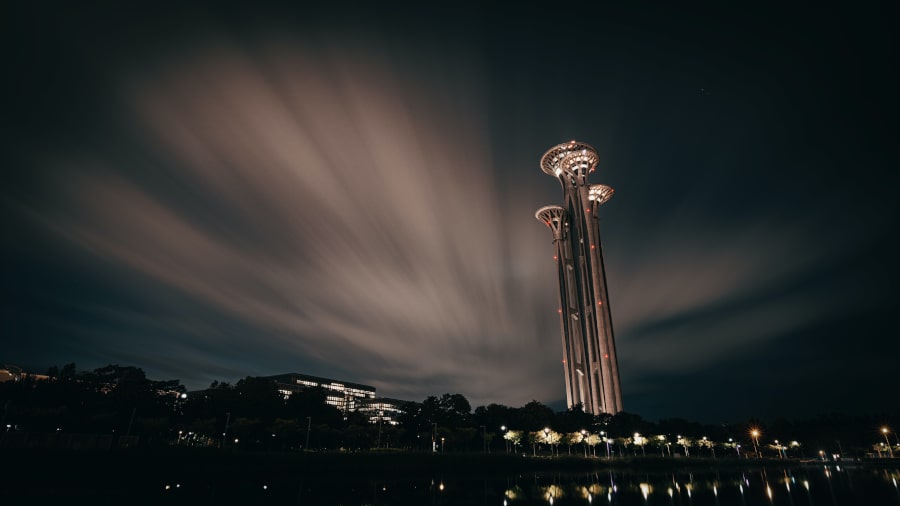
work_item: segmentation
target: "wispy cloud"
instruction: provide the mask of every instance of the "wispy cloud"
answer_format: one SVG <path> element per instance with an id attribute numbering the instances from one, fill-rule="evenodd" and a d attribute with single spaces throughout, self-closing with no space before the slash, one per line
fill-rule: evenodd
<path id="1" fill-rule="evenodd" d="M 323 63 L 297 47 L 276 46 L 252 56 L 231 46 L 218 46 L 163 69 L 150 69 L 129 81 L 126 90 L 144 159 L 97 153 L 90 169 L 69 161 L 65 191 L 49 221 L 58 232 L 83 247 L 252 328 L 254 347 L 283 350 L 281 363 L 265 368 L 247 356 L 247 369 L 275 373 L 296 362 L 295 370 L 340 368 L 392 395 L 421 398 L 439 389 L 461 391 L 478 401 L 508 399 L 513 402 L 556 397 L 555 385 L 542 380 L 556 363 L 543 358 L 559 346 L 555 331 L 540 315 L 545 297 L 533 291 L 553 292 L 551 268 L 522 275 L 507 258 L 513 248 L 530 260 L 546 237 L 529 218 L 510 228 L 508 213 L 530 218 L 534 202 L 521 194 L 507 210 L 497 197 L 489 148 L 478 108 L 483 99 L 476 88 L 419 89 L 396 68 L 369 51 L 344 52 Z M 170 340 L 221 340 L 219 332 L 191 332 Z M 150 352 L 163 344 L 137 335 L 127 347 L 144 347 Z M 194 353 L 172 355 L 172 363 L 198 360 Z"/>

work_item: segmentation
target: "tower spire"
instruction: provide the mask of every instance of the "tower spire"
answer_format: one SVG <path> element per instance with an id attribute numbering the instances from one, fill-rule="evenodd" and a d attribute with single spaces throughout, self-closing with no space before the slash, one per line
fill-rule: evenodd
<path id="1" fill-rule="evenodd" d="M 547 225 L 553 233 L 559 285 L 560 319 L 567 400 L 569 408 L 580 403 L 588 414 L 617 413 L 623 410 L 612 323 L 599 229 L 598 208 L 612 197 L 614 191 L 610 186 L 589 184 L 588 175 L 595 170 L 599 160 L 596 150 L 589 145 L 575 140 L 552 147 L 542 156 L 540 164 L 542 171 L 561 181 L 565 206 L 552 205 L 543 207 L 536 212 L 535 217 Z"/>

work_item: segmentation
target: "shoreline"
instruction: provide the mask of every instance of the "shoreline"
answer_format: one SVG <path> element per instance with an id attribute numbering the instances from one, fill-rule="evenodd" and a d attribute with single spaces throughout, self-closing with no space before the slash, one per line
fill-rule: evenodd
<path id="1" fill-rule="evenodd" d="M 155 448 L 145 449 L 79 451 L 51 449 L 25 449 L 4 451 L 6 460 L 16 464 L 9 466 L 7 478 L 34 476 L 34 469 L 65 469 L 71 480 L 83 479 L 100 468 L 108 478 L 128 481 L 129 477 L 138 473 L 144 477 L 155 475 L 180 475 L 200 477 L 229 476 L 270 476 L 274 478 L 302 475 L 320 477 L 356 475 L 382 479 L 419 477 L 447 474 L 461 477 L 472 476 L 501 476 L 518 473 L 539 473 L 626 472 L 655 473 L 720 471 L 765 468 L 796 468 L 816 466 L 873 467 L 900 467 L 900 459 L 891 459 L 834 462 L 799 460 L 640 456 L 615 458 L 568 456 L 525 456 L 513 454 L 368 452 L 353 453 L 327 452 L 270 453 L 233 451 L 208 448 Z M 57 480 L 61 477 L 59 473 L 54 473 Z"/>

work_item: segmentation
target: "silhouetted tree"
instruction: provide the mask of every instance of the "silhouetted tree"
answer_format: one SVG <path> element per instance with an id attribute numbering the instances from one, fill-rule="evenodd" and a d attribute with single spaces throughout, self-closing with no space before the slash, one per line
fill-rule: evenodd
<path id="1" fill-rule="evenodd" d="M 306 417 L 312 417 L 313 423 L 326 425 L 333 428 L 339 428 L 343 426 L 344 422 L 343 415 L 339 409 L 327 403 L 327 392 L 322 388 L 308 388 L 294 393 L 287 399 L 286 404 L 285 416 L 292 417 L 305 420 Z"/>
<path id="2" fill-rule="evenodd" d="M 532 400 L 517 410 L 518 416 L 514 425 L 516 428 L 530 432 L 540 430 L 551 425 L 554 420 L 554 414 L 553 410 L 536 400 Z"/>
<path id="3" fill-rule="evenodd" d="M 606 431 L 614 437 L 630 437 L 635 433 L 647 434 L 654 432 L 653 428 L 653 424 L 644 420 L 639 415 L 625 412 L 621 412 L 616 414 L 611 418 Z"/>
<path id="4" fill-rule="evenodd" d="M 439 409 L 443 419 L 443 425 L 453 428 L 468 426 L 471 422 L 471 406 L 467 399 L 461 394 L 454 394 L 445 393 L 441 397 L 438 403 Z"/>
<path id="5" fill-rule="evenodd" d="M 584 412 L 581 404 L 577 403 L 565 412 L 558 413 L 553 424 L 554 429 L 567 433 L 578 432 L 583 429 L 590 429 L 594 418 L 593 415 Z"/>

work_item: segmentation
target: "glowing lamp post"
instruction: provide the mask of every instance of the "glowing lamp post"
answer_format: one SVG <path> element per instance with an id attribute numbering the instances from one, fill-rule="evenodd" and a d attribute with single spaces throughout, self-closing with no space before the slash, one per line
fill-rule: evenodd
<path id="1" fill-rule="evenodd" d="M 675 436 L 677 437 L 676 441 L 677 443 L 682 445 L 685 453 L 686 458 L 687 457 L 689 456 L 688 441 L 680 435 Z"/>
<path id="2" fill-rule="evenodd" d="M 889 430 L 887 427 L 883 427 L 881 430 L 886 442 L 889 453 L 890 458 L 894 458 L 890 442 L 888 438 L 888 434 Z"/>
<path id="3" fill-rule="evenodd" d="M 433 422 L 432 424 L 433 428 L 432 433 L 432 452 L 435 453 L 437 452 L 437 440 L 436 429 L 437 423 Z"/>
<path id="4" fill-rule="evenodd" d="M 760 433 L 760 431 L 756 429 L 752 429 L 750 433 L 753 439 L 754 443 L 754 447 L 757 458 L 761 458 L 761 456 L 759 452 L 758 440 Z"/>
<path id="5" fill-rule="evenodd" d="M 780 458 L 783 460 L 784 459 L 783 452 L 784 447 L 780 444 L 778 440 L 774 440 L 775 446 Z"/>

